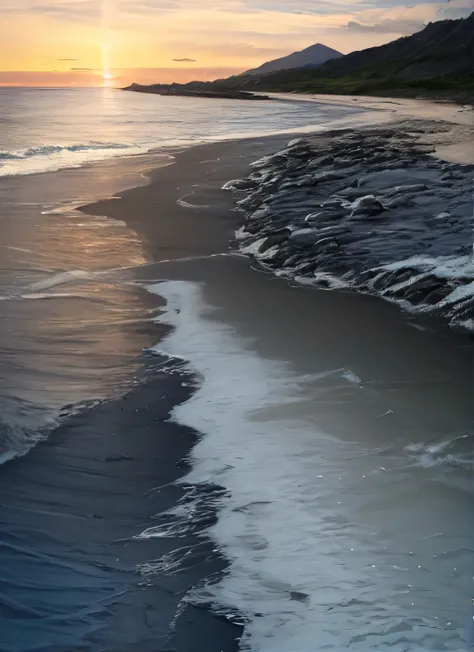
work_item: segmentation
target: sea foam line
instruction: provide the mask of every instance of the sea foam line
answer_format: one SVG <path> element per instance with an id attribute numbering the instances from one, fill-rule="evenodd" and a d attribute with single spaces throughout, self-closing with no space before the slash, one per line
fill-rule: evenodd
<path id="1" fill-rule="evenodd" d="M 329 378 L 336 377 L 346 391 L 363 392 L 363 382 L 348 369 L 336 369 L 314 376 L 298 376 L 283 362 L 264 359 L 255 354 L 230 325 L 216 320 L 214 308 L 205 303 L 201 284 L 183 281 L 167 281 L 150 286 L 148 290 L 165 298 L 168 305 L 156 320 L 174 327 L 154 352 L 188 361 L 188 368 L 199 375 L 199 383 L 190 399 L 173 410 L 172 419 L 203 434 L 190 455 L 191 471 L 181 482 L 196 487 L 214 486 L 224 488 L 210 499 L 219 519 L 205 530 L 230 563 L 226 573 L 192 589 L 185 600 L 211 607 L 226 617 L 237 614 L 245 623 L 241 649 L 257 652 L 307 652 L 314 649 L 314 641 L 335 649 L 364 649 L 374 632 L 374 621 L 384 643 L 390 640 L 390 629 L 408 621 L 411 610 L 410 584 L 400 592 L 407 580 L 405 552 L 382 549 L 383 533 L 366 530 L 352 520 L 360 491 L 367 491 L 367 467 L 374 483 L 399 483 L 385 468 L 374 471 L 374 454 L 361 456 L 357 443 L 342 442 L 323 432 L 307 408 L 308 390 L 321 384 L 322 393 Z M 192 500 L 181 503 L 162 527 L 142 533 L 142 537 L 182 535 L 181 524 L 193 524 L 195 508 Z M 413 610 L 413 618 L 421 628 L 439 628 L 438 616 Z M 406 636 L 419 651 L 416 627 Z M 344 461 L 352 450 L 350 474 Z M 158 560 L 157 569 L 163 569 L 170 560 Z M 354 639 L 353 622 L 357 624 L 358 645 Z M 180 566 L 173 557 L 172 573 Z M 391 566 L 377 567 L 390 558 Z"/>

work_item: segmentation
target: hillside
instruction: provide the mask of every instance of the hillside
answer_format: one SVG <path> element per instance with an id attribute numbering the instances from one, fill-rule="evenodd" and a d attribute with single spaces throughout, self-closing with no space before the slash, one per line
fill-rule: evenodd
<path id="1" fill-rule="evenodd" d="M 266 74 L 288 69 L 305 68 L 313 68 L 333 59 L 344 56 L 339 52 L 322 44 L 318 43 L 302 50 L 291 54 L 287 56 L 267 62 L 255 69 L 251 70 L 243 74 L 253 76 Z"/>
<path id="2" fill-rule="evenodd" d="M 279 66 L 284 60 L 299 64 L 304 60 L 300 57 L 310 48 L 236 76 L 211 82 L 193 82 L 184 85 L 173 84 L 168 87 L 173 94 L 222 93 L 230 94 L 243 91 L 256 92 L 287 92 L 406 96 L 431 95 L 470 102 L 474 102 L 474 13 L 467 18 L 430 23 L 421 31 L 379 47 L 375 47 L 334 58 L 316 67 L 310 66 L 268 72 L 267 66 Z M 147 92 L 143 86 L 140 91 Z"/>
<path id="3" fill-rule="evenodd" d="M 216 84 L 250 90 L 261 90 L 279 92 L 324 92 L 369 94 L 378 92 L 412 94 L 422 91 L 474 92 L 474 12 L 467 19 L 447 20 L 428 24 L 421 32 L 397 40 L 385 45 L 353 53 L 326 63 L 316 69 L 288 70 L 260 76 L 250 75 L 216 82 Z"/>

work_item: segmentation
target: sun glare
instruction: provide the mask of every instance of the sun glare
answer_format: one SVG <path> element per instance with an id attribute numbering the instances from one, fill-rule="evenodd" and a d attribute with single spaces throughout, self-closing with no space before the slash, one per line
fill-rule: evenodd
<path id="1" fill-rule="evenodd" d="M 112 86 L 114 78 L 112 74 L 107 70 L 104 70 L 102 74 L 102 83 L 103 87 L 107 88 Z"/>

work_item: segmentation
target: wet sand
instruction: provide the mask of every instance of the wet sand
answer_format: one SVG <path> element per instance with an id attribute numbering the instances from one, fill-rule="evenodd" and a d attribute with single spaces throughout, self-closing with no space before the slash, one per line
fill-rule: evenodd
<path id="1" fill-rule="evenodd" d="M 324 518 L 344 518 L 356 523 L 360 531 L 355 537 L 361 557 L 355 565 L 323 535 L 322 565 L 337 557 L 347 571 L 344 581 L 335 574 L 330 608 L 333 612 L 328 627 L 314 614 L 329 606 L 315 592 L 314 577 L 294 582 L 285 577 L 286 595 L 306 596 L 311 604 L 308 621 L 321 635 L 321 644 L 350 646 L 361 650 L 374 635 L 380 636 L 380 650 L 393 643 L 394 631 L 408 631 L 402 639 L 412 649 L 467 649 L 471 616 L 471 510 L 473 356 L 470 336 L 453 333 L 434 319 L 413 318 L 381 300 L 346 292 L 331 292 L 295 287 L 251 267 L 248 260 L 227 254 L 229 237 L 238 222 L 230 197 L 219 191 L 224 181 L 244 176 L 248 163 L 262 155 L 268 143 L 276 151 L 278 142 L 249 142 L 200 146 L 181 154 L 174 165 L 153 173 L 151 186 L 126 192 L 121 201 L 101 202 L 84 210 L 121 218 L 139 234 L 155 262 L 136 270 L 136 280 L 146 285 L 162 281 L 184 281 L 201 294 L 203 313 L 188 312 L 184 294 L 181 309 L 191 323 L 200 318 L 232 335 L 242 351 L 263 362 L 282 364 L 283 378 L 301 389 L 290 401 L 264 406 L 242 423 L 266 423 L 289 435 L 284 447 L 290 467 L 298 469 L 311 428 L 332 438 L 329 456 L 319 470 L 332 478 L 324 492 Z M 244 613 L 250 620 L 244 635 L 251 649 L 288 649 L 285 645 L 286 620 L 274 622 L 274 613 L 247 613 L 245 598 L 225 604 L 225 575 L 213 592 L 215 601 Z M 236 459 L 226 457 L 225 445 L 216 436 L 219 424 L 210 417 L 207 431 L 192 455 L 198 468 L 222 452 L 221 465 L 216 475 L 229 490 Z M 293 537 L 311 545 L 311 529 L 292 521 L 291 513 L 279 515 L 278 530 L 294 529 Z M 199 409 L 206 409 L 198 394 L 181 412 L 182 422 L 195 426 L 200 423 Z M 334 627 L 344 633 L 349 622 L 359 622 L 360 636 L 334 639 Z M 371 599 L 361 611 L 357 586 L 364 576 Z M 217 509 L 221 518 L 244 507 L 231 498 Z M 391 556 L 393 571 L 376 571 L 369 581 L 366 570 L 387 563 L 380 555 Z M 219 540 L 219 525 L 209 533 L 234 557 L 233 540 Z M 283 626 L 279 648 L 265 632 L 266 621 L 270 629 Z M 371 624 L 378 618 L 376 604 L 389 612 L 380 632 Z M 301 465 L 301 485 L 314 492 L 315 466 L 309 480 Z M 291 434 L 291 422 L 306 424 L 303 438 Z M 268 563 L 285 568 L 284 547 Z M 237 386 L 247 380 L 233 375 L 233 359 L 229 356 L 228 369 Z M 344 496 L 344 517 L 333 504 L 337 496 Z M 259 479 L 266 489 L 265 449 Z M 336 487 L 333 482 L 336 474 L 351 479 Z M 181 339 L 182 349 L 173 352 L 187 357 L 186 339 Z M 307 650 L 307 642 L 299 640 L 294 649 Z M 292 501 L 292 493 L 281 496 L 282 505 Z M 272 516 L 261 513 L 258 523 L 265 523 Z M 295 482 L 282 474 L 282 483 Z M 260 489 L 250 496 L 259 501 Z M 315 523 L 322 523 L 316 508 Z M 275 582 L 283 580 L 275 570 Z M 390 629 L 395 621 L 399 630 Z"/>
<path id="2" fill-rule="evenodd" d="M 124 221 L 144 247 L 144 257 L 104 276 L 111 284 L 136 282 L 141 286 L 180 281 L 200 298 L 191 311 L 176 285 L 185 324 L 198 324 L 197 339 L 168 340 L 170 328 L 142 321 L 133 346 L 169 347 L 169 353 L 212 363 L 217 352 L 226 365 L 210 391 L 203 373 L 201 390 L 193 392 L 189 373 L 172 359 L 143 354 L 135 387 L 122 396 L 65 418 L 47 440 L 2 469 L 2 585 L 2 649 L 9 651 L 63 652 L 67 649 L 118 652 L 173 650 L 180 652 L 235 652 L 243 629 L 215 609 L 247 618 L 243 636 L 252 650 L 282 652 L 323 648 L 365 650 L 375 643 L 379 649 L 468 649 L 466 629 L 471 618 L 472 552 L 471 439 L 460 438 L 472 427 L 472 346 L 467 336 L 453 333 L 435 321 L 408 318 L 397 308 L 372 297 L 295 287 L 253 268 L 247 259 L 229 255 L 229 240 L 239 220 L 230 195 L 219 190 L 227 180 L 244 176 L 251 161 L 279 149 L 289 137 L 278 137 L 199 146 L 177 155 L 175 164 L 152 171 L 149 185 L 118 193 L 119 198 L 84 206 L 85 213 Z M 254 388 L 251 369 L 262 370 L 263 402 L 249 407 L 246 402 Z M 189 590 L 210 577 L 214 578 L 205 600 L 186 601 Z M 233 348 L 217 350 L 198 349 L 223 331 Z M 188 530 L 172 529 L 182 524 L 163 512 L 184 505 Z M 165 302 L 150 295 L 142 304 L 149 316 Z M 134 538 L 154 527 L 168 535 Z M 251 367 L 237 365 L 242 356 L 252 361 Z M 212 401 L 218 388 L 218 410 Z M 380 566 L 390 558 L 390 570 Z"/>
<path id="3" fill-rule="evenodd" d="M 7 651 L 63 652 L 67 649 L 124 651 L 174 649 L 184 652 L 235 650 L 242 628 L 211 612 L 182 602 L 189 587 L 223 571 L 227 564 L 202 532 L 216 517 L 210 502 L 218 489 L 207 485 L 197 489 L 172 484 L 189 471 L 184 460 L 197 442 L 198 432 L 167 422 L 171 408 L 190 397 L 189 375 L 165 360 L 139 352 L 160 342 L 168 330 L 150 320 L 163 301 L 133 284 L 137 268 L 145 269 L 153 254 L 159 258 L 219 251 L 228 236 L 216 229 L 217 209 L 206 224 L 217 233 L 210 245 L 204 241 L 188 210 L 176 205 L 180 189 L 166 201 L 166 194 L 146 186 L 144 202 L 128 204 L 130 223 L 83 215 L 69 206 L 72 197 L 92 197 L 101 191 L 114 197 L 121 184 L 136 185 L 148 169 L 163 162 L 160 156 L 119 160 L 81 169 L 4 181 L 0 187 L 13 203 L 15 193 L 19 193 L 18 212 L 2 222 L 18 273 L 13 280 L 19 284 L 8 301 L 2 302 L 3 319 L 2 384 L 15 398 L 26 392 L 29 399 L 62 409 L 59 425 L 25 455 L 1 466 L 2 504 L 0 508 L 3 542 L 1 549 L 0 649 Z M 174 525 L 165 511 L 179 503 L 186 504 L 189 499 L 201 501 L 203 506 L 194 510 L 198 521 L 184 536 L 178 533 L 162 538 L 134 538 L 158 523 Z M 192 155 L 187 174 L 184 167 L 164 168 L 167 188 L 174 174 L 174 185 L 204 182 L 202 170 L 194 165 Z M 158 577 L 150 569 L 159 564 L 172 565 L 176 550 L 186 550 L 188 567 L 170 577 Z M 17 250 L 17 217 L 27 231 L 28 257 Z M 174 226 L 166 221 L 169 205 L 178 211 Z M 147 234 L 137 228 L 139 218 L 150 221 Z M 249 147 L 248 158 L 258 155 L 262 147 L 254 143 Z M 113 198 L 101 205 L 122 208 L 122 201 Z M 38 430 L 38 411 L 27 417 Z M 53 211 L 40 219 L 39 210 Z M 140 189 L 124 192 L 133 197 Z"/>
<path id="4" fill-rule="evenodd" d="M 375 636 L 381 650 L 390 649 L 395 631 L 402 632 L 407 649 L 467 649 L 472 609 L 472 439 L 473 356 L 470 339 L 449 332 L 439 324 L 409 320 L 395 307 L 369 297 L 294 287 L 250 268 L 246 259 L 218 257 L 212 259 L 155 265 L 156 278 L 188 283 L 198 291 L 200 308 L 191 307 L 181 286 L 165 285 L 166 293 L 177 293 L 172 309 L 183 315 L 176 340 L 167 350 L 188 357 L 205 380 L 199 393 L 174 413 L 181 424 L 197 426 L 206 433 L 192 454 L 196 470 L 190 477 L 220 482 L 232 492 L 218 510 L 218 525 L 210 531 L 233 561 L 230 577 L 214 587 L 215 603 L 236 607 L 251 620 L 244 637 L 252 650 L 308 650 L 315 634 L 327 647 L 363 649 Z M 307 608 L 301 614 L 290 597 L 295 594 L 306 596 Z M 252 502 L 263 506 L 249 511 Z M 235 522 L 235 512 L 246 514 Z M 278 641 L 271 633 L 278 626 Z M 160 282 L 153 289 L 160 294 Z"/>
<path id="5" fill-rule="evenodd" d="M 239 215 L 231 212 L 233 206 L 232 197 L 220 190 L 229 179 L 239 178 L 245 175 L 251 162 L 262 156 L 273 152 L 288 141 L 288 135 L 238 141 L 233 141 L 195 146 L 176 155 L 175 164 L 149 172 L 150 185 L 118 193 L 120 200 L 102 201 L 80 208 L 87 214 L 108 216 L 123 221 L 138 233 L 145 249 L 152 260 L 174 259 L 188 256 L 207 255 L 227 251 L 234 227 L 238 224 Z"/>
<path id="6" fill-rule="evenodd" d="M 190 389 L 182 386 L 186 376 L 163 370 L 156 359 L 145 359 L 147 371 L 136 389 L 117 399 L 108 401 L 64 419 L 62 424 L 26 456 L 8 463 L 0 473 L 2 537 L 0 556 L 2 571 L 1 626 L 0 649 L 57 652 L 68 650 L 108 650 L 112 652 L 131 652 L 138 649 L 148 652 L 173 649 L 189 652 L 203 650 L 233 650 L 240 631 L 208 613 L 180 603 L 189 586 L 208 574 L 220 572 L 225 564 L 212 550 L 211 544 L 199 538 L 198 530 L 180 538 L 142 539 L 134 538 L 147 528 L 167 519 L 160 515 L 184 499 L 189 490 L 173 483 L 188 471 L 183 459 L 196 442 L 196 432 L 167 422 L 171 407 L 189 398 Z M 172 577 L 151 576 L 145 572 L 146 564 L 173 551 L 177 547 L 189 547 L 188 570 Z M 161 335 L 154 326 L 155 342 Z M 179 611 L 175 628 L 170 628 Z"/>

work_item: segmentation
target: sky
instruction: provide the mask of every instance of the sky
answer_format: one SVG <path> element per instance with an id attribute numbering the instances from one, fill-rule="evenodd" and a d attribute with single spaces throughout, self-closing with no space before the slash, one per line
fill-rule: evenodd
<path id="1" fill-rule="evenodd" d="M 420 30 L 428 23 L 441 19 L 465 17 L 474 11 L 474 0 L 452 0 L 432 2 L 413 0 L 409 6 L 398 0 L 0 0 L 0 85 L 33 86 L 122 86 L 133 81 L 144 83 L 216 79 L 256 67 L 264 62 L 319 42 L 345 53 L 385 43 Z"/>

